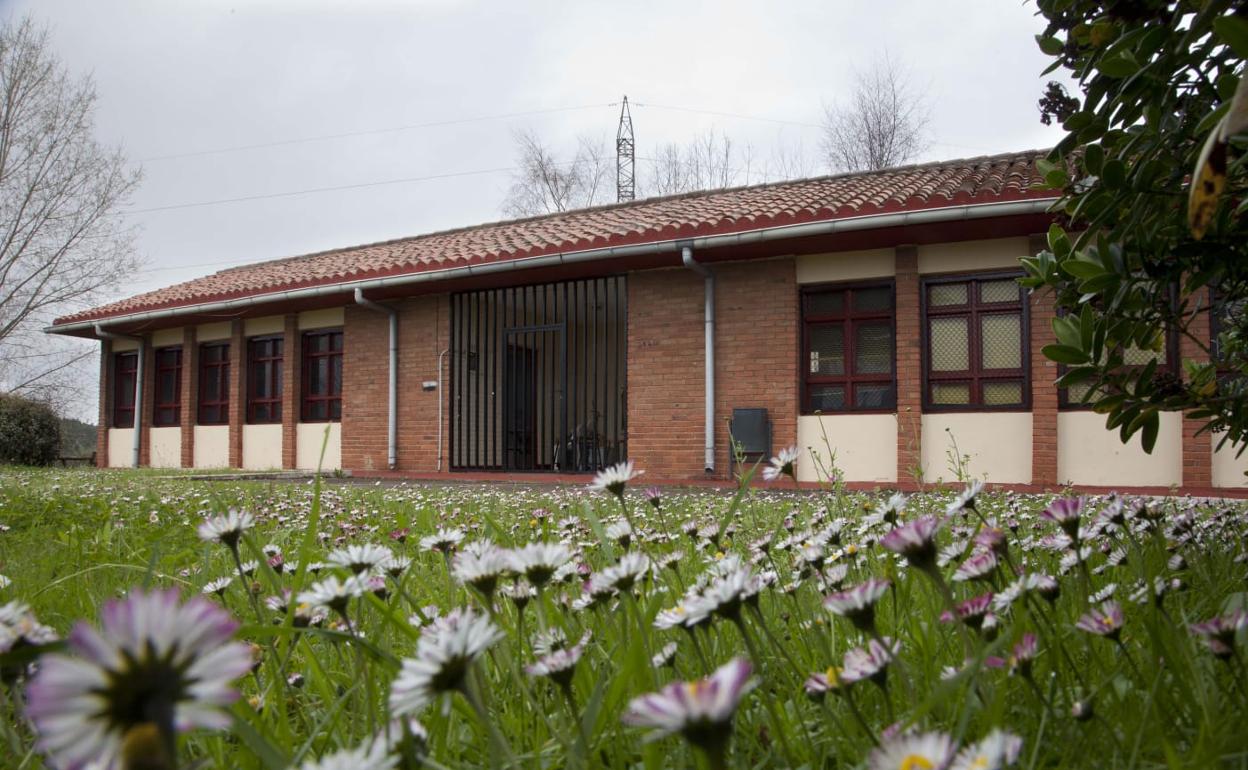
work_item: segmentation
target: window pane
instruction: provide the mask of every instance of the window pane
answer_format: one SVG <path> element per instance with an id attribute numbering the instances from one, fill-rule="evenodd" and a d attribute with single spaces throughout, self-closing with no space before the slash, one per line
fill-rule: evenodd
<path id="1" fill-rule="evenodd" d="M 342 389 L 343 359 L 341 355 L 336 355 L 331 358 L 331 362 L 332 366 L 331 371 L 332 378 L 330 384 L 330 393 L 333 395 L 341 395 Z"/>
<path id="2" fill-rule="evenodd" d="M 336 399 L 329 402 L 329 410 L 330 414 L 329 419 L 334 420 L 341 420 L 341 401 Z"/>
<path id="3" fill-rule="evenodd" d="M 966 383 L 931 383 L 931 403 L 939 405 L 964 405 L 970 403 L 970 386 Z"/>
<path id="4" fill-rule="evenodd" d="M 271 420 L 268 404 L 261 403 L 253 405 L 253 410 L 252 419 L 256 422 L 267 422 Z"/>
<path id="5" fill-rule="evenodd" d="M 341 352 L 344 348 L 343 343 L 343 332 L 335 332 L 331 334 L 331 350 Z"/>
<path id="6" fill-rule="evenodd" d="M 1020 286 L 1015 280 L 1008 280 L 987 281 L 980 283 L 980 301 L 985 303 L 1018 302 L 1020 294 Z"/>
<path id="7" fill-rule="evenodd" d="M 158 402 L 167 404 L 176 400 L 177 396 L 176 379 L 176 371 L 166 370 L 160 373 L 159 395 Z"/>
<path id="8" fill-rule="evenodd" d="M 326 394 L 325 383 L 328 373 L 328 361 L 324 358 L 319 358 L 311 361 L 309 368 L 308 383 L 308 391 L 310 395 L 316 395 L 320 396 Z"/>
<path id="9" fill-rule="evenodd" d="M 986 315 L 980 317 L 981 333 L 981 367 L 986 370 L 1003 369 L 1022 369 L 1021 338 L 1021 316 L 1016 313 L 1006 315 Z"/>
<path id="10" fill-rule="evenodd" d="M 815 294 L 808 294 L 806 298 L 806 312 L 811 315 L 841 315 L 844 311 L 844 291 L 835 291 L 833 292 L 823 292 Z"/>
<path id="11" fill-rule="evenodd" d="M 892 290 L 887 287 L 877 287 L 879 288 L 861 289 L 853 292 L 853 303 L 855 311 L 864 312 L 888 310 L 892 305 Z"/>
<path id="12" fill-rule="evenodd" d="M 893 354 L 892 347 L 892 330 L 890 324 L 859 324 L 855 330 L 855 373 L 860 374 L 871 374 L 888 373 L 892 371 Z"/>
<path id="13" fill-rule="evenodd" d="M 326 419 L 326 401 L 314 401 L 308 403 L 308 419 L 313 420 L 322 420 Z"/>
<path id="14" fill-rule="evenodd" d="M 867 409 L 878 409 L 893 408 L 895 405 L 892 386 L 888 384 L 859 384 L 854 387 L 854 393 L 855 407 Z"/>
<path id="15" fill-rule="evenodd" d="M 812 326 L 809 332 L 810 350 L 809 373 L 819 375 L 845 375 L 843 325 L 828 325 Z"/>
<path id="16" fill-rule="evenodd" d="M 947 306 L 966 305 L 968 301 L 968 286 L 964 283 L 947 283 L 943 284 L 934 284 L 929 287 L 929 304 L 933 306 Z"/>
<path id="17" fill-rule="evenodd" d="M 845 390 L 843 385 L 817 385 L 810 387 L 809 394 L 810 410 L 825 412 L 843 410 L 845 406 Z"/>
<path id="18" fill-rule="evenodd" d="M 253 389 L 253 397 L 261 399 L 271 397 L 268 390 L 269 382 L 269 364 L 265 363 L 257 363 L 252 367 Z"/>
<path id="19" fill-rule="evenodd" d="M 930 370 L 939 372 L 950 371 L 967 371 L 969 367 L 969 354 L 968 321 L 965 317 L 951 317 L 947 318 L 933 318 L 929 320 L 930 338 Z"/>
<path id="20" fill-rule="evenodd" d="M 1021 404 L 1023 399 L 1022 382 L 1013 381 L 1001 382 L 982 382 L 982 394 L 983 404 L 992 406 Z"/>
<path id="21" fill-rule="evenodd" d="M 283 361 L 279 359 L 271 363 L 272 369 L 271 397 L 276 398 L 281 398 L 283 391 Z"/>

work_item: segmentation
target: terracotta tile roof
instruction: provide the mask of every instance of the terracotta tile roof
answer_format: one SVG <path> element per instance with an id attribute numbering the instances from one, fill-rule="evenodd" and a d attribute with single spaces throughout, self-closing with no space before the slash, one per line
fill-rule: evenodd
<path id="1" fill-rule="evenodd" d="M 232 268 L 57 319 L 56 324 L 102 319 L 141 311 L 211 302 L 284 290 L 578 250 L 735 232 L 773 226 L 973 203 L 990 203 L 1052 196 L 1051 192 L 1030 189 L 1040 180 L 1034 163 L 1045 151 L 1030 151 L 901 167 L 877 172 L 846 174 L 649 199 L 523 219 L 486 224 Z"/>

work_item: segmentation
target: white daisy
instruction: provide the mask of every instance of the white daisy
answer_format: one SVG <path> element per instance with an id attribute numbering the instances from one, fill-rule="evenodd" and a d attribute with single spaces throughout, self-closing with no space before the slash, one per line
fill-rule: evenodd
<path id="1" fill-rule="evenodd" d="M 628 461 L 609 467 L 598 472 L 590 485 L 592 490 L 601 492 L 605 491 L 622 498 L 623 494 L 628 483 L 644 473 L 641 469 L 635 472 L 633 460 Z"/>
<path id="2" fill-rule="evenodd" d="M 487 616 L 481 615 L 469 608 L 456 610 L 436 620 L 424 629 L 418 642 L 414 657 L 404 659 L 398 676 L 392 684 L 389 701 L 392 716 L 402 716 L 418 712 L 439 695 L 453 692 L 462 688 L 471 663 L 488 648 L 504 636 Z"/>
<path id="3" fill-rule="evenodd" d="M 795 479 L 796 475 L 796 463 L 800 456 L 800 450 L 795 446 L 784 447 L 776 456 L 771 458 L 768 465 L 763 468 L 763 479 L 769 482 L 774 481 L 781 476 L 788 476 Z"/>
<path id="4" fill-rule="evenodd" d="M 1015 763 L 1021 754 L 1023 741 L 1021 737 L 995 728 L 982 740 L 963 749 L 954 760 L 950 770 L 999 770 Z"/>
<path id="5" fill-rule="evenodd" d="M 305 761 L 299 765 L 299 770 L 389 770 L 398 764 L 399 756 L 390 752 L 390 748 L 386 740 L 376 739 L 367 746 L 362 745 L 353 748 L 343 749 L 315 760 Z"/>
<path id="6" fill-rule="evenodd" d="M 370 543 L 361 545 L 355 544 L 337 549 L 330 553 L 327 558 L 329 563 L 348 570 L 357 575 L 382 568 L 394 558 L 393 554 L 388 548 Z"/>
<path id="7" fill-rule="evenodd" d="M 164 733 L 153 747 L 157 752 L 175 744 L 173 732 L 199 727 L 224 730 L 231 722 L 223 709 L 238 697 L 229 684 L 252 668 L 253 658 L 247 645 L 229 641 L 238 625 L 223 609 L 197 596 L 183 605 L 174 589 L 149 592 L 135 591 L 124 599 L 107 603 L 101 611 L 102 632 L 82 622 L 70 632 L 69 653 L 45 655 L 27 691 L 27 713 L 39 736 L 39 745 L 57 767 L 119 767 L 123 740 L 131 729 L 153 723 Z M 153 757 L 130 757 L 135 767 Z"/>
<path id="8" fill-rule="evenodd" d="M 365 579 L 359 575 L 354 575 L 341 582 L 337 576 L 331 575 L 325 579 L 313 585 L 298 595 L 297 602 L 316 608 L 323 608 L 343 614 L 350 599 L 362 596 L 369 588 Z"/>
<path id="9" fill-rule="evenodd" d="M 737 658 L 718 668 L 710 677 L 692 682 L 677 682 L 670 684 L 658 692 L 646 694 L 631 700 L 623 719 L 626 724 L 650 728 L 654 731 L 647 736 L 647 741 L 678 733 L 702 748 L 721 747 L 731 734 L 732 721 L 741 699 L 756 686 L 757 680 L 751 677 L 752 669 L 748 661 Z"/>
<path id="10" fill-rule="evenodd" d="M 244 532 L 253 527 L 255 523 L 255 517 L 249 512 L 231 508 L 226 514 L 214 516 L 203 521 L 197 528 L 198 535 L 202 540 L 210 542 L 218 542 L 232 548 L 236 548 L 239 540 Z"/>
<path id="11" fill-rule="evenodd" d="M 906 733 L 883 740 L 880 746 L 872 751 L 869 758 L 869 770 L 945 770 L 953 759 L 955 747 L 951 738 L 946 734 L 938 732 L 929 733 Z"/>
<path id="12" fill-rule="evenodd" d="M 509 560 L 514 571 L 525 576 L 535 586 L 541 587 L 550 580 L 556 570 L 572 559 L 572 551 L 567 545 L 560 543 L 537 542 L 529 544 L 509 552 Z"/>

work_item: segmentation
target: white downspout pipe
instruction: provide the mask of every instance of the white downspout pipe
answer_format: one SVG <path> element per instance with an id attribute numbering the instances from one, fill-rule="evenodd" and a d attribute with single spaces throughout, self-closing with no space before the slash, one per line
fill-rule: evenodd
<path id="1" fill-rule="evenodd" d="M 715 471 L 715 357 L 714 353 L 715 333 L 715 280 L 713 272 L 704 265 L 694 260 L 692 246 L 685 244 L 681 246 L 682 261 L 685 266 L 703 276 L 704 280 L 705 371 L 705 416 L 705 454 L 704 463 L 706 472 L 711 473 Z"/>
<path id="2" fill-rule="evenodd" d="M 131 459 L 131 467 L 138 468 L 140 464 L 141 448 L 141 422 L 146 351 L 146 338 L 139 336 L 134 336 L 105 331 L 98 322 L 95 326 L 95 333 L 99 338 L 114 340 L 133 340 L 138 342 L 138 346 L 134 406 Z"/>
<path id="3" fill-rule="evenodd" d="M 394 471 L 397 467 L 397 389 L 398 351 L 398 311 L 394 308 L 381 305 L 364 297 L 362 288 L 357 287 L 354 292 L 355 304 L 389 316 L 388 377 L 387 468 Z"/>
<path id="4" fill-rule="evenodd" d="M 437 378 L 438 400 L 437 423 L 437 457 L 436 470 L 440 473 L 442 469 L 443 460 L 443 359 L 450 351 L 445 349 L 438 354 L 438 374 Z"/>

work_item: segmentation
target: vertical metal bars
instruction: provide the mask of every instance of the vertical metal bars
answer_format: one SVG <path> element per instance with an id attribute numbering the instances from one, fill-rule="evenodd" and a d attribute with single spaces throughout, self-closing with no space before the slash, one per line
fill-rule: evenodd
<path id="1" fill-rule="evenodd" d="M 587 473 L 626 459 L 626 398 L 627 290 L 623 276 L 456 293 L 451 297 L 451 394 L 450 467 L 455 470 Z"/>

